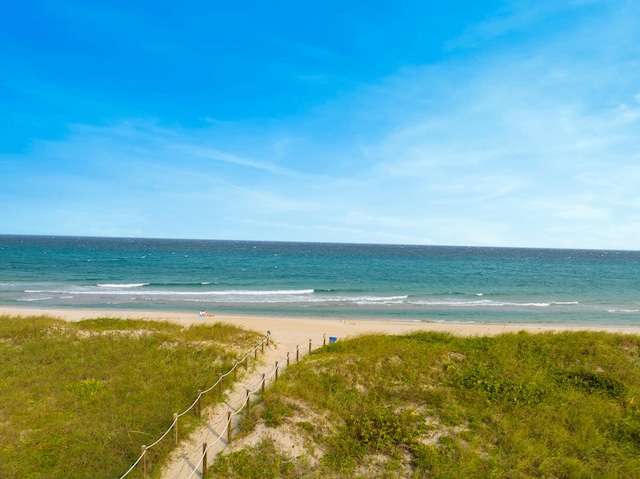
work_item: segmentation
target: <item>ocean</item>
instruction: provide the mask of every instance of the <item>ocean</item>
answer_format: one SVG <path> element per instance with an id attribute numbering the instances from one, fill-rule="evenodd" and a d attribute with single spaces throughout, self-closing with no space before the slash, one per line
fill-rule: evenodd
<path id="1" fill-rule="evenodd" d="M 544 324 L 586 326 L 635 326 L 640 324 L 640 251 L 621 251 L 312 243 L 0 235 L 0 306 L 54 308 L 148 309 L 195 312 L 203 308 L 211 313 L 349 319 L 502 324 Z"/>

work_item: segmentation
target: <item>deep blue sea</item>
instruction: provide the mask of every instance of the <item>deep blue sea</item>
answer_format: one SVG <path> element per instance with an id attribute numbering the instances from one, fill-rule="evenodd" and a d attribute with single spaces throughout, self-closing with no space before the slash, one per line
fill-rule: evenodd
<path id="1" fill-rule="evenodd" d="M 547 324 L 590 326 L 627 326 L 640 324 L 640 251 L 575 250 L 267 242 L 29 236 L 0 235 L 0 306 L 141 309 L 195 311 L 205 309 L 213 313 L 443 322 Z"/>

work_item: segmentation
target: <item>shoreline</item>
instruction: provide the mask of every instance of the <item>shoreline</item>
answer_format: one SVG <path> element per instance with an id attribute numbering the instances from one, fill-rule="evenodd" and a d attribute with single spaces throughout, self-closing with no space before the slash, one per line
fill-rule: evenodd
<path id="1" fill-rule="evenodd" d="M 189 312 L 154 310 L 121 310 L 70 308 L 30 308 L 0 306 L 0 315 L 19 316 L 33 316 L 46 315 L 69 321 L 78 321 L 103 317 L 129 319 L 141 319 L 172 322 L 186 326 L 197 324 L 221 322 L 260 332 L 270 331 L 276 340 L 289 346 L 296 343 L 302 344 L 311 338 L 325 337 L 346 338 L 366 334 L 404 334 L 417 331 L 430 331 L 441 332 L 464 336 L 481 336 L 524 331 L 534 333 L 569 331 L 604 331 L 614 333 L 640 335 L 640 327 L 584 326 L 548 325 L 452 323 L 379 320 L 273 317 L 243 315 L 216 315 L 199 317 L 197 311 Z"/>

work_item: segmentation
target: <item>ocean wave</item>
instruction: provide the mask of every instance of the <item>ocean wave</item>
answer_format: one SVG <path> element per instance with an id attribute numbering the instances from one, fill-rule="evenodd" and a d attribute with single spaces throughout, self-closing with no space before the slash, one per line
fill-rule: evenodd
<path id="1" fill-rule="evenodd" d="M 19 302 L 30 302 L 45 301 L 54 299 L 54 297 L 41 297 L 37 298 L 20 298 L 16 300 Z"/>
<path id="2" fill-rule="evenodd" d="M 116 287 L 109 287 L 104 290 L 87 287 L 59 290 L 25 290 L 24 293 L 35 294 L 69 294 L 92 295 L 105 296 L 103 295 L 138 296 L 242 296 L 259 296 L 302 295 L 311 294 L 315 291 L 313 289 L 295 290 L 232 290 L 210 291 L 184 291 L 158 290 L 128 291 L 135 286 L 124 286 L 121 291 Z"/>
<path id="3" fill-rule="evenodd" d="M 385 297 L 369 296 L 349 298 L 349 300 L 358 301 L 378 302 L 393 301 L 399 301 L 407 299 L 409 295 L 404 295 L 400 296 L 383 296 Z"/>
<path id="4" fill-rule="evenodd" d="M 386 304 L 403 304 L 408 297 L 407 295 L 403 296 L 376 297 L 366 296 L 368 297 L 345 298 L 341 298 L 341 300 L 353 302 L 359 305 Z"/>
<path id="5" fill-rule="evenodd" d="M 138 302 L 197 303 L 210 302 L 214 303 L 235 304 L 315 304 L 338 305 L 338 307 L 359 306 L 379 306 L 404 304 L 408 300 L 408 295 L 387 295 L 381 296 L 369 295 L 315 294 L 314 289 L 253 290 L 241 290 L 235 289 L 211 291 L 191 290 L 180 290 L 126 287 L 97 287 L 84 286 L 80 287 L 23 290 L 28 295 L 40 295 L 49 299 L 68 299 L 73 297 L 84 298 L 80 301 L 92 301 L 110 303 L 138 301 Z M 37 302 L 42 299 L 36 297 Z"/>
<path id="6" fill-rule="evenodd" d="M 258 290 L 256 291 L 234 290 L 215 292 L 220 294 L 243 295 L 300 295 L 313 294 L 315 290 L 311 289 L 303 289 L 301 290 L 275 290 L 265 291 Z"/>
<path id="7" fill-rule="evenodd" d="M 514 302 L 486 300 L 468 301 L 450 301 L 428 300 L 418 300 L 416 301 L 412 301 L 411 304 L 427 306 L 463 307 L 510 307 L 548 307 L 553 304 L 549 302 Z"/>
<path id="8" fill-rule="evenodd" d="M 127 301 L 184 303 L 206 302 L 232 304 L 256 304 L 261 303 L 270 304 L 331 305 L 339 307 L 421 308 L 427 310 L 435 308 L 448 308 L 463 309 L 520 308 L 539 309 L 552 307 L 565 308 L 581 305 L 576 301 L 523 301 L 487 299 L 488 296 L 460 298 L 416 297 L 404 294 L 394 295 L 357 294 L 334 291 L 308 289 L 271 289 L 267 290 L 251 289 L 232 289 L 216 290 L 187 287 L 149 287 L 147 283 L 101 283 L 95 286 L 78 286 L 28 289 L 23 292 L 30 295 L 43 295 L 50 299 L 53 295 L 59 299 L 69 299 L 74 296 L 88 300 L 92 298 L 98 303 L 102 301 Z M 42 301 L 38 296 L 34 301 Z"/>

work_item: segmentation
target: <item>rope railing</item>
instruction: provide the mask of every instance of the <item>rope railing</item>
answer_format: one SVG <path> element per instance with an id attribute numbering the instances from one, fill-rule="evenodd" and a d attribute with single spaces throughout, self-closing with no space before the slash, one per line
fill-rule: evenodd
<path id="1" fill-rule="evenodd" d="M 203 443 L 201 455 L 197 461 L 192 461 L 192 472 L 184 479 L 190 479 L 200 472 L 200 477 L 205 477 L 207 468 L 207 459 L 210 448 L 216 444 L 227 434 L 227 445 L 231 442 L 232 436 L 232 418 L 240 414 L 245 407 L 249 408 L 250 400 L 250 395 L 255 394 L 259 391 L 264 392 L 266 382 L 271 379 L 278 380 L 278 372 L 284 369 L 279 363 L 281 361 L 276 361 L 274 367 L 267 373 L 262 373 L 262 378 L 255 388 L 246 388 L 247 394 L 244 401 L 234 413 L 227 412 L 227 418 L 226 423 L 222 431 L 213 443 Z M 290 363 L 290 352 L 287 352 L 286 358 L 280 356 L 279 360 L 285 360 L 288 367 Z M 299 345 L 296 349 L 296 361 L 300 360 Z M 311 353 L 312 349 L 312 341 L 310 338 L 308 352 Z M 326 334 L 323 337 L 322 347 L 326 345 Z M 192 453 L 196 453 L 200 448 L 192 450 Z M 332 338 L 332 341 L 336 340 Z"/>
<path id="2" fill-rule="evenodd" d="M 210 449 L 226 436 L 228 445 L 231 441 L 233 433 L 232 428 L 232 420 L 243 411 L 245 407 L 250 408 L 250 396 L 264 391 L 267 382 L 272 380 L 277 381 L 279 372 L 289 366 L 291 361 L 290 352 L 287 352 L 286 357 L 281 357 L 268 372 L 262 373 L 262 377 L 254 388 L 246 388 L 246 396 L 242 404 L 233 412 L 227 410 L 227 418 L 221 417 L 221 425 L 224 421 L 224 427 L 220 433 L 212 429 L 216 436 L 214 442 L 206 443 L 182 456 L 186 458 L 198 453 L 199 460 L 191 461 L 192 473 L 184 479 L 190 479 L 202 468 L 201 478 L 205 476 L 207 465 L 207 455 Z M 225 373 L 220 375 L 218 380 L 211 386 L 203 391 L 199 391 L 198 395 L 192 404 L 181 413 L 175 413 L 173 421 L 166 431 L 154 442 L 147 446 L 143 444 L 141 454 L 135 462 L 119 479 L 124 479 L 142 462 L 142 475 L 146 478 L 147 471 L 146 456 L 147 452 L 165 439 L 171 431 L 175 429 L 175 443 L 178 444 L 177 429 L 178 419 L 194 409 L 194 407 L 200 416 L 200 400 L 202 396 L 210 392 L 222 384 L 222 380 L 236 371 L 239 365 L 244 363 L 246 369 L 248 359 L 252 354 L 257 358 L 258 349 L 264 350 L 265 342 L 268 347 L 270 338 L 268 333 L 266 337 L 261 340 L 259 344 L 250 351 L 240 360 L 235 362 L 234 366 Z M 295 352 L 295 361 L 299 361 L 301 354 L 299 344 Z M 308 353 L 312 352 L 312 340 L 309 338 Z M 326 345 L 326 335 L 323 335 L 322 347 Z"/>
<path id="3" fill-rule="evenodd" d="M 202 453 L 196 463 L 193 463 L 191 473 L 184 479 L 190 479 L 200 472 L 200 468 L 202 471 L 200 477 L 204 477 L 206 473 L 207 465 L 206 461 L 209 449 L 222 439 L 226 432 L 229 439 L 231 436 L 230 431 L 232 426 L 231 422 L 234 417 L 240 414 L 245 407 L 249 404 L 249 394 L 254 394 L 259 390 L 261 390 L 265 381 L 266 375 L 263 375 L 263 379 L 259 382 L 257 387 L 252 390 L 248 387 L 247 392 L 247 397 L 241 406 L 237 410 L 232 413 L 229 413 L 224 429 L 213 443 L 204 443 L 202 449 Z M 274 375 L 278 367 L 274 367 L 273 371 Z M 199 447 L 192 452 L 199 451 Z"/>
<path id="4" fill-rule="evenodd" d="M 199 391 L 197 396 L 193 403 L 182 412 L 174 414 L 174 420 L 168 428 L 156 441 L 149 445 L 142 445 L 142 452 L 133 464 L 119 479 L 125 479 L 142 461 L 143 472 L 143 476 L 146 476 L 146 455 L 149 450 L 156 446 L 166 438 L 173 429 L 177 427 L 178 419 L 197 407 L 199 413 L 200 400 L 203 395 L 211 391 L 221 383 L 223 379 L 232 373 L 234 373 L 240 364 L 245 363 L 246 368 L 249 356 L 253 354 L 257 356 L 258 349 L 264 350 L 265 343 L 269 346 L 269 334 L 254 347 L 254 348 L 244 355 L 240 361 L 236 361 L 231 369 L 225 373 L 220 375 L 219 379 L 210 387 L 204 391 Z M 177 434 L 175 440 L 177 444 Z"/>
<path id="5" fill-rule="evenodd" d="M 230 443 L 231 435 L 232 420 L 243 411 L 249 401 L 249 394 L 255 394 L 259 391 L 263 391 L 266 381 L 274 377 L 279 369 L 277 360 L 275 364 L 268 373 L 263 373 L 262 377 L 254 388 L 247 388 L 248 395 L 238 409 L 233 412 L 227 412 L 227 418 L 221 417 L 220 424 L 224 424 L 222 430 L 218 433 L 215 428 L 211 428 L 216 435 L 214 442 L 205 443 L 202 448 L 199 446 L 187 453 L 183 455 L 183 459 L 195 457 L 197 458 L 189 461 L 193 469 L 189 475 L 184 479 L 189 479 L 195 475 L 202 464 L 204 459 L 211 448 L 219 442 L 226 436 L 227 438 L 227 444 Z"/>

